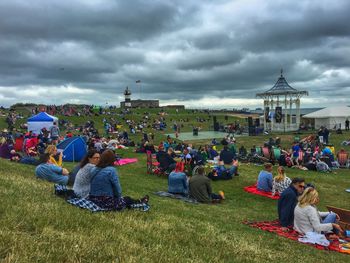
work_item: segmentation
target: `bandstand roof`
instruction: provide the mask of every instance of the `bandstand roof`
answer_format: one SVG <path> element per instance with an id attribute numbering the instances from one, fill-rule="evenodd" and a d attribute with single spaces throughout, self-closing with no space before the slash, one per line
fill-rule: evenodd
<path id="1" fill-rule="evenodd" d="M 278 79 L 274 86 L 270 89 L 262 93 L 257 93 L 256 96 L 259 97 L 273 96 L 284 95 L 308 95 L 308 92 L 306 91 L 300 91 L 290 86 L 286 80 L 283 75 L 283 70 L 281 70 L 281 75 Z"/>

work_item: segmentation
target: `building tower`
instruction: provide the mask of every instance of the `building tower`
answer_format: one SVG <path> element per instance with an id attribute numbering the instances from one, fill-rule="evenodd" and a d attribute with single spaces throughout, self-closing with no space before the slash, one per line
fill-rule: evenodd
<path id="1" fill-rule="evenodd" d="M 129 107 L 133 106 L 131 104 L 131 92 L 128 88 L 127 86 L 124 92 L 125 100 L 125 107 Z"/>

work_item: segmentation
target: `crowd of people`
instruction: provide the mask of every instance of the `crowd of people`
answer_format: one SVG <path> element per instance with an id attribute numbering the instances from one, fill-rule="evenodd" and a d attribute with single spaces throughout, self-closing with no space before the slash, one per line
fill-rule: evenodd
<path id="1" fill-rule="evenodd" d="M 239 150 L 239 156 L 243 161 L 247 160 L 251 162 L 256 162 L 261 163 L 270 162 L 273 164 L 279 164 L 279 166 L 297 168 L 303 170 L 307 170 L 323 172 L 333 172 L 340 167 L 344 167 L 348 165 L 347 158 L 341 158 L 346 152 L 342 147 L 337 153 L 333 144 L 326 144 L 323 140 L 313 134 L 302 139 L 294 141 L 290 148 L 281 147 L 280 138 L 275 139 L 271 138 L 261 147 L 253 146 L 249 154 L 243 146 Z"/>
<path id="2" fill-rule="evenodd" d="M 83 125 L 79 127 L 79 133 L 88 145 L 88 152 L 78 165 L 70 171 L 64 167 L 62 152 L 56 146 L 59 141 L 74 136 L 69 131 L 62 137 L 58 123 L 54 123 L 50 128 L 41 130 L 40 134 L 34 134 L 30 132 L 24 134 L 20 145 L 16 145 L 16 139 L 21 136 L 15 132 L 7 132 L 2 134 L 0 141 L 0 157 L 25 164 L 36 165 L 35 172 L 36 177 L 56 184 L 72 186 L 72 193 L 70 197 L 84 198 L 105 209 L 118 211 L 136 204 L 147 204 L 149 200 L 148 194 L 138 199 L 123 195 L 118 173 L 114 166 L 115 162 L 119 157 L 116 153 L 117 149 L 136 146 L 135 152 L 144 153 L 156 160 L 157 164 L 153 171 L 167 175 L 168 179 L 168 192 L 172 194 L 181 195 L 203 203 L 220 202 L 226 198 L 223 190 L 215 194 L 212 189 L 212 181 L 232 179 L 239 175 L 239 160 L 245 158 L 248 154 L 258 155 L 257 147 L 252 147 L 250 154 L 243 146 L 237 150 L 236 139 L 230 134 L 219 141 L 213 139 L 211 143 L 197 147 L 175 140 L 168 136 L 166 140 L 157 145 L 154 144 L 154 134 L 145 132 L 150 128 L 160 130 L 167 128 L 165 114 L 161 114 L 152 121 L 146 111 L 140 121 L 131 120 L 126 110 L 121 116 L 123 121 L 128 125 L 128 129 L 121 129 L 122 123 L 113 118 L 103 119 L 103 125 L 105 132 L 105 136 L 100 136 L 93 121 L 88 121 Z M 318 171 L 330 171 L 340 166 L 337 162 L 334 147 L 330 144 L 326 128 L 321 130 L 316 137 L 312 135 L 294 142 L 290 149 L 282 148 L 280 138 L 271 139 L 262 146 L 268 149 L 268 156 L 264 157 L 264 169 L 259 173 L 256 186 L 258 190 L 280 196 L 278 203 L 278 215 L 281 225 L 286 228 L 294 227 L 299 233 L 333 231 L 337 233 L 343 232 L 341 228 L 336 222 L 339 218 L 336 214 L 327 212 L 319 212 L 316 207 L 319 200 L 318 193 L 314 185 L 305 185 L 304 178 L 287 178 L 285 166 Z M 133 133 L 138 132 L 142 134 L 142 140 L 136 145 L 130 140 L 128 132 Z M 273 170 L 274 164 L 278 164 L 277 175 L 273 178 Z M 175 121 L 172 126 L 177 131 L 182 127 Z M 277 157 L 273 154 L 275 149 L 279 149 L 281 154 Z M 51 110 L 67 110 L 52 107 Z M 235 130 L 233 126 L 229 129 Z"/>

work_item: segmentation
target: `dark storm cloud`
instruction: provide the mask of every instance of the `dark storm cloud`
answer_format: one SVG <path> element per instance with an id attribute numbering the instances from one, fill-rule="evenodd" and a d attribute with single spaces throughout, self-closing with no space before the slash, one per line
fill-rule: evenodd
<path id="1" fill-rule="evenodd" d="M 157 98 L 163 101 L 197 101 L 210 104 L 215 97 L 222 98 L 224 105 L 231 105 L 229 99 L 237 103 L 259 106 L 260 102 L 255 101 L 255 93 L 271 88 L 279 76 L 281 67 L 289 83 L 295 88 L 308 90 L 312 98 L 307 102 L 312 104 L 315 97 L 334 104 L 350 86 L 350 24 L 348 20 L 350 9 L 350 2 L 345 0 L 331 1 L 224 1 L 107 1 L 98 0 L 86 1 L 0 1 L 0 81 L 1 103 L 7 104 L 23 101 L 50 100 L 50 97 L 31 97 L 31 90 L 36 89 L 42 92 L 55 90 L 55 103 L 73 102 L 90 103 L 105 103 L 107 99 L 116 105 L 122 98 L 122 92 L 126 85 L 132 89 L 134 97 Z M 141 84 L 134 84 L 140 78 Z"/>
<path id="2" fill-rule="evenodd" d="M 172 28 L 172 21 L 175 20 L 177 9 L 173 6 L 162 1 L 153 1 L 154 5 L 149 5 L 147 1 L 96 1 L 96 4 L 89 4 L 89 1 L 49 1 L 32 1 L 28 2 L 24 1 L 9 1 L 0 3 L 0 29 L 4 37 L 29 41 L 44 39 L 51 42 L 69 41 L 73 40 L 78 41 L 85 41 L 92 45 L 108 45 L 123 44 L 129 41 L 139 41 Z"/>

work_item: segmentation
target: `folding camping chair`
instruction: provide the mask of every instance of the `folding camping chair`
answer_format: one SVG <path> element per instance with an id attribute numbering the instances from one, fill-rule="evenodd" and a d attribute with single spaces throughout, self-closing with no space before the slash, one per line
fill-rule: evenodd
<path id="1" fill-rule="evenodd" d="M 256 154 L 260 155 L 258 156 L 263 156 L 262 152 L 262 148 L 260 147 L 256 147 Z"/>
<path id="2" fill-rule="evenodd" d="M 298 162 L 299 164 L 303 164 L 304 160 L 304 155 L 305 155 L 303 151 L 301 150 L 299 151 Z"/>
<path id="3" fill-rule="evenodd" d="M 155 155 L 152 154 L 151 151 L 146 151 L 147 159 L 147 174 L 153 174 L 156 169 L 158 168 L 159 164 L 160 163 L 156 160 Z"/>
<path id="4" fill-rule="evenodd" d="M 273 153 L 275 160 L 279 160 L 281 155 L 281 149 L 277 148 L 273 148 Z"/>
<path id="5" fill-rule="evenodd" d="M 263 148 L 262 146 L 262 151 L 263 155 L 265 158 L 270 160 L 271 158 L 271 156 L 270 151 L 268 147 L 264 146 Z"/>
<path id="6" fill-rule="evenodd" d="M 349 162 L 349 155 L 348 153 L 344 151 L 345 152 L 338 152 L 337 157 L 338 162 L 341 168 L 348 168 Z"/>
<path id="7" fill-rule="evenodd" d="M 20 138 L 16 138 L 15 141 L 15 145 L 14 147 L 17 152 L 21 151 L 23 150 L 24 138 L 25 137 L 18 137 Z"/>

